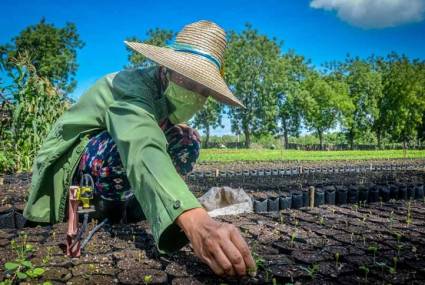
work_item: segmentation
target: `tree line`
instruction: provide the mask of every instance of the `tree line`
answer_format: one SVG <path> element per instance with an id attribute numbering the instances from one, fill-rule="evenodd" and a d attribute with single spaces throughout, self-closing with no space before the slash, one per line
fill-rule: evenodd
<path id="1" fill-rule="evenodd" d="M 325 63 L 319 67 L 313 66 L 309 60 L 292 50 L 282 52 L 283 42 L 259 33 L 248 23 L 242 32 L 228 31 L 228 44 L 225 56 L 225 79 L 236 96 L 242 101 L 246 108 L 228 108 L 210 99 L 202 112 L 197 114 L 191 123 L 205 132 L 205 140 L 204 144 L 208 145 L 211 129 L 221 126 L 223 116 L 227 115 L 230 120 L 232 133 L 244 135 L 246 148 L 250 146 L 252 139 L 271 134 L 283 137 L 286 145 L 290 136 L 299 136 L 302 130 L 308 130 L 318 137 L 320 145 L 324 145 L 324 134 L 335 129 L 341 132 L 352 149 L 356 143 L 376 143 L 380 148 L 383 142 L 401 143 L 405 146 L 421 143 L 425 138 L 425 60 L 415 59 L 394 52 L 384 56 L 371 55 L 367 58 L 361 58 L 348 55 L 344 60 Z M 157 28 L 147 31 L 147 39 L 143 40 L 133 37 L 128 39 L 164 46 L 170 44 L 176 32 Z M 139 66 L 149 64 L 146 59 L 128 49 L 130 66 Z"/>
<path id="2" fill-rule="evenodd" d="M 211 130 L 222 126 L 223 116 L 228 116 L 233 134 L 243 136 L 246 147 L 250 147 L 252 141 L 266 136 L 282 136 L 287 146 L 290 137 L 298 137 L 305 129 L 315 134 L 323 146 L 326 135 L 337 130 L 349 145 L 375 143 L 379 146 L 385 142 L 401 143 L 405 146 L 422 143 L 425 137 L 425 61 L 394 53 L 383 56 L 371 55 L 367 58 L 348 56 L 342 61 L 329 62 L 319 67 L 313 65 L 308 59 L 292 50 L 283 51 L 283 42 L 260 33 L 248 23 L 241 32 L 227 31 L 228 42 L 224 62 L 224 78 L 235 95 L 242 101 L 247 109 L 229 108 L 209 98 L 204 108 L 190 123 L 205 133 L 204 146 L 208 146 Z M 3 161 L 13 161 L 27 168 L 51 125 L 73 101 L 69 96 L 76 86 L 75 74 L 78 68 L 77 51 L 85 46 L 74 23 L 68 23 L 63 27 L 56 27 L 42 19 L 39 23 L 27 27 L 8 43 L 0 45 L 0 137 L 1 141 L 0 168 Z M 157 28 L 148 30 L 144 39 L 134 36 L 126 39 L 161 46 L 170 45 L 177 32 L 170 30 Z M 153 64 L 141 55 L 128 49 L 128 67 L 145 67 Z M 6 155 L 19 155 L 10 160 Z"/>

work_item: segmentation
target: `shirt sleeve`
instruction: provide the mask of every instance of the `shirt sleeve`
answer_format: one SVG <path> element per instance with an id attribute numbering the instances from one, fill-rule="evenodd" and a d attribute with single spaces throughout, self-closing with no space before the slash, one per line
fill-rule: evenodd
<path id="1" fill-rule="evenodd" d="M 160 253 L 168 253 L 179 249 L 189 241 L 184 233 L 175 222 L 176 218 L 186 210 L 203 207 L 189 190 L 186 184 L 177 172 L 167 152 L 167 141 L 155 118 L 149 105 L 142 100 L 133 97 L 126 100 L 115 100 L 107 109 L 105 116 L 105 122 L 107 130 L 116 144 L 131 187 L 151 226 L 153 236 Z"/>

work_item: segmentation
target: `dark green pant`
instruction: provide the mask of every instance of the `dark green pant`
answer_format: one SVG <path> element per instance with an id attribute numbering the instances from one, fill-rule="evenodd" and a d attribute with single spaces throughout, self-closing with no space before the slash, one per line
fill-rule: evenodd
<path id="1" fill-rule="evenodd" d="M 120 201 L 108 200 L 104 199 L 97 195 L 94 196 L 93 203 L 95 206 L 96 211 L 93 215 L 93 217 L 100 221 L 106 218 L 113 223 L 119 223 L 136 222 L 147 219 L 146 218 L 135 196 L 130 197 L 127 201 Z"/>

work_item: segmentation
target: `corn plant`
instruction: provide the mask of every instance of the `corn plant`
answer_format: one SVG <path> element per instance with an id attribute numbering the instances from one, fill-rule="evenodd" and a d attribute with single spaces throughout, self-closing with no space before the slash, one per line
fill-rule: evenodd
<path id="1" fill-rule="evenodd" d="M 15 171 L 27 171 L 31 169 L 32 162 L 34 157 L 51 128 L 52 125 L 65 110 L 69 105 L 69 103 L 64 95 L 54 88 L 50 81 L 45 78 L 39 76 L 35 67 L 31 64 L 31 60 L 26 52 L 9 61 L 16 67 L 13 72 L 9 72 L 12 84 L 4 88 L 4 92 L 2 96 L 2 101 L 8 101 L 7 113 L 8 119 L 0 120 L 0 149 L 4 150 L 9 155 L 6 159 L 0 160 L 2 170 Z M 12 165 L 9 161 L 13 161 Z"/>

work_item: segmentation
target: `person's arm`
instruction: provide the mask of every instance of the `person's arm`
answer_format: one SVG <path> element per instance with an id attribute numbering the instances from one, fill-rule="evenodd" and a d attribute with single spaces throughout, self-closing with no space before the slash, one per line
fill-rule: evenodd
<path id="1" fill-rule="evenodd" d="M 151 226 L 153 236 L 161 253 L 170 252 L 178 249 L 185 245 L 188 241 L 185 234 L 175 222 L 176 218 L 182 213 L 190 209 L 202 207 L 198 201 L 190 191 L 185 183 L 176 171 L 166 150 L 166 138 L 156 122 L 154 115 L 146 110 L 150 110 L 150 105 L 137 98 L 116 99 L 108 108 L 105 117 L 105 122 L 107 130 L 116 144 L 131 187 Z"/>
<path id="2" fill-rule="evenodd" d="M 116 143 L 131 186 L 152 228 L 152 232 L 160 252 L 170 252 L 178 249 L 186 244 L 189 238 L 195 253 L 203 262 L 207 263 L 216 274 L 239 275 L 245 275 L 249 270 L 255 270 L 255 265 L 249 249 L 236 227 L 215 221 L 205 211 L 176 171 L 166 150 L 166 139 L 152 114 L 145 110 L 150 110 L 149 105 L 137 98 L 125 100 L 117 100 L 109 106 L 105 118 L 107 129 L 113 139 Z"/>

